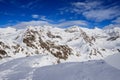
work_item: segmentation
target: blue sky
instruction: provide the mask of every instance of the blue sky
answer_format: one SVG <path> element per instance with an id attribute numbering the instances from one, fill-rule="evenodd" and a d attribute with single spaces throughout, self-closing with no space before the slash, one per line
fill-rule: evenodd
<path id="1" fill-rule="evenodd" d="M 38 25 L 45 24 L 50 24 L 55 26 L 59 25 L 59 27 L 61 27 L 73 25 L 77 25 L 84 26 L 89 28 L 93 28 L 96 26 L 102 28 L 105 26 L 118 25 L 120 24 L 120 0 L 0 0 L 0 27 L 15 26 L 24 26 L 32 24 L 40 24 Z"/>

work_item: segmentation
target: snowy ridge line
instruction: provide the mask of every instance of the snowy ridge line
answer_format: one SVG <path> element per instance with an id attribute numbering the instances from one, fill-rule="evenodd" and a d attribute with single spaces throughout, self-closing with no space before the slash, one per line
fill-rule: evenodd
<path id="1" fill-rule="evenodd" d="M 116 28 L 110 29 L 105 29 L 103 30 L 98 28 L 92 29 L 83 28 L 78 26 L 73 26 L 69 28 L 65 29 L 49 26 L 31 26 L 24 29 L 16 29 L 8 27 L 9 28 L 4 28 L 0 29 L 0 57 L 1 59 L 10 57 L 14 59 L 15 58 L 32 56 L 37 55 L 44 55 L 46 56 L 42 59 L 46 61 L 47 61 L 51 60 L 53 64 L 64 62 L 74 62 L 79 61 L 79 62 L 83 61 L 99 59 L 102 59 L 108 56 L 108 55 L 112 55 L 120 52 L 120 28 L 114 27 Z"/>

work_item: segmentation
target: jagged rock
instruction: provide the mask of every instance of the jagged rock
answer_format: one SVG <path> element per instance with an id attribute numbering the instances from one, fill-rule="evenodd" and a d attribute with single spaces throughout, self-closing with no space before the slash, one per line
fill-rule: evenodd
<path id="1" fill-rule="evenodd" d="M 62 59 L 67 59 L 69 55 L 73 54 L 72 53 L 72 49 L 70 48 L 66 45 L 61 45 L 57 46 L 53 46 L 52 48 L 59 50 L 58 51 L 54 53 L 52 50 L 51 52 L 54 56 L 59 58 Z"/>
<path id="2" fill-rule="evenodd" d="M 0 45 L 3 49 L 7 48 L 10 49 L 10 47 L 6 45 L 2 42 L 0 40 Z"/>
<path id="3" fill-rule="evenodd" d="M 119 53 L 120 51 L 120 49 L 116 49 L 118 50 Z"/>
<path id="4" fill-rule="evenodd" d="M 111 37 L 106 40 L 109 41 L 113 41 L 117 39 L 118 38 L 120 37 L 118 36 L 114 36 L 116 37 Z"/>
<path id="5" fill-rule="evenodd" d="M 7 54 L 6 51 L 2 50 L 0 50 L 0 54 L 2 55 L 6 55 Z"/>
<path id="6" fill-rule="evenodd" d="M 102 57 L 103 57 L 102 53 L 98 50 L 94 48 L 93 48 L 90 53 L 90 55 L 89 53 L 90 57 L 93 55 L 97 56 L 98 54 Z"/>
<path id="7" fill-rule="evenodd" d="M 35 37 L 35 33 L 38 33 L 36 31 L 30 30 L 28 29 L 25 34 L 23 40 L 23 41 L 27 46 L 31 47 L 35 47 L 34 43 L 33 45 L 32 42 L 34 42 L 36 38 Z"/>
<path id="8" fill-rule="evenodd" d="M 47 35 L 49 38 L 56 38 L 63 39 L 58 35 L 54 35 L 49 31 L 48 30 Z"/>
<path id="9" fill-rule="evenodd" d="M 26 31 L 25 35 L 23 39 L 23 42 L 29 47 L 33 48 L 38 49 L 38 48 L 37 45 L 38 47 L 39 45 L 39 49 L 48 51 L 50 53 L 56 57 L 56 58 L 63 59 L 67 59 L 70 54 L 72 53 L 72 49 L 70 48 L 66 45 L 57 45 L 53 42 L 49 41 L 51 40 L 43 41 L 41 37 L 43 37 L 38 34 L 35 34 L 35 31 L 31 30 L 27 30 L 27 33 Z M 52 35 L 51 32 L 48 31 L 47 36 L 50 38 L 60 38 L 61 40 L 61 37 L 59 36 Z M 35 35 L 36 35 L 39 37 L 36 42 L 36 39 Z M 36 52 L 38 55 L 39 51 L 40 50 L 37 50 L 37 53 L 35 50 L 35 54 Z M 56 51 L 57 52 L 52 51 L 54 48 Z M 36 45 L 34 44 L 36 43 Z"/>
<path id="10" fill-rule="evenodd" d="M 0 56 L 1 60 L 3 57 L 7 57 L 7 52 L 4 50 L 0 50 Z"/>

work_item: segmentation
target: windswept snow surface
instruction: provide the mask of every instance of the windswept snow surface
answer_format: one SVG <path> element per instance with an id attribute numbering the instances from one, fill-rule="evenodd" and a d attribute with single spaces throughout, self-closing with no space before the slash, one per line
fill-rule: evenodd
<path id="1" fill-rule="evenodd" d="M 38 64 L 39 60 L 43 57 L 39 56 L 33 56 L 31 57 L 15 59 L 1 64 L 0 65 L 0 80 L 120 80 L 120 70 L 117 69 L 109 65 L 102 60 L 94 61 L 78 62 L 64 63 L 56 65 L 40 67 L 36 66 L 40 64 L 39 62 Z"/>
<path id="2" fill-rule="evenodd" d="M 120 53 L 116 53 L 118 54 L 115 54 L 111 56 L 106 57 L 105 60 L 107 63 L 116 68 L 120 70 Z"/>

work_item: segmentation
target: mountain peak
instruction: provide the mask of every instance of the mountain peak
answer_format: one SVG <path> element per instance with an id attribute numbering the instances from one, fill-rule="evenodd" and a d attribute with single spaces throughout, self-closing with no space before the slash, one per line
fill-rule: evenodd
<path id="1" fill-rule="evenodd" d="M 50 26 L 30 26 L 25 29 L 19 29 L 17 30 L 13 28 L 0 29 L 2 33 L 3 31 L 4 33 L 4 35 L 0 35 L 0 39 L 1 43 L 0 46 L 0 50 L 5 53 L 3 55 L 1 52 L 0 57 L 2 58 L 10 56 L 11 57 L 15 57 L 15 56 L 19 57 L 21 55 L 25 57 L 26 56 L 39 55 L 37 54 L 42 55 L 51 56 L 55 58 L 53 62 L 57 61 L 58 63 L 63 61 L 68 61 L 72 58 L 69 58 L 72 56 L 75 61 L 77 57 L 80 61 L 85 60 L 85 58 L 87 58 L 86 60 L 100 59 L 105 57 L 108 55 L 114 54 L 119 51 L 118 50 L 120 46 L 115 44 L 119 43 L 120 38 L 119 37 L 114 40 L 116 41 L 111 41 L 115 43 L 111 43 L 109 39 L 109 38 L 111 39 L 109 34 L 105 31 L 101 29 L 96 28 L 94 29 L 81 28 L 78 26 L 73 26 L 69 28 L 66 29 L 58 28 Z M 116 31 L 116 29 L 113 29 L 113 31 Z M 4 32 L 5 30 L 9 32 Z M 112 47 L 117 47 L 115 48 Z M 112 51 L 111 48 L 113 49 Z M 105 45 L 102 45 L 103 44 Z M 109 53 L 110 52 L 112 53 Z"/>

